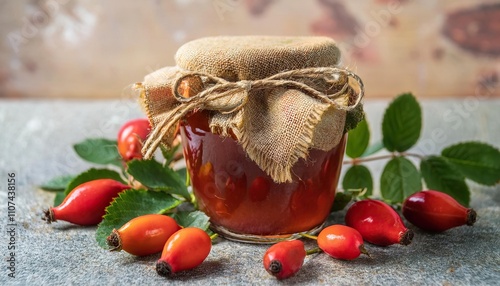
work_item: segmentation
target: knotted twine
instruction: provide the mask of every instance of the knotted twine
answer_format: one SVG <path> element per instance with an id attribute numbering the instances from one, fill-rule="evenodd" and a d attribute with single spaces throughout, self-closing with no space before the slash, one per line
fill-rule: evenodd
<path id="1" fill-rule="evenodd" d="M 242 110 L 248 102 L 251 91 L 257 91 L 279 89 L 298 91 L 334 109 L 338 112 L 349 111 L 357 107 L 364 95 L 364 87 L 361 79 L 355 74 L 348 70 L 337 67 L 326 67 L 322 68 L 308 68 L 282 72 L 260 80 L 243 80 L 235 82 L 229 82 L 222 78 L 199 72 L 178 71 L 175 73 L 181 73 L 175 79 L 171 89 L 172 95 L 176 102 L 171 109 L 165 112 L 162 120 L 157 123 L 143 146 L 144 158 L 151 158 L 154 152 L 162 141 L 168 145 L 171 144 L 171 140 L 164 140 L 176 127 L 178 121 L 194 110 L 208 110 L 217 111 L 222 115 L 230 115 L 234 118 L 242 118 Z M 299 144 L 294 156 L 290 159 L 288 164 L 278 165 L 272 161 L 268 162 L 265 155 L 261 153 L 253 158 L 252 154 L 258 152 L 252 145 L 251 138 L 245 135 L 245 126 L 241 124 L 220 124 L 211 124 L 212 132 L 227 136 L 229 127 L 252 159 L 277 182 L 287 182 L 292 180 L 290 169 L 299 158 L 304 158 L 308 155 L 309 144 Z M 193 96 L 187 98 L 179 93 L 179 88 L 184 81 L 193 77 L 200 77 L 212 85 Z M 338 86 L 342 80 L 341 89 L 331 94 L 326 94 L 304 83 L 304 81 L 319 79 L 325 80 L 332 87 Z M 348 80 L 345 80 L 346 75 L 357 83 L 359 91 L 355 93 Z M 339 142 L 340 138 L 331 138 L 334 146 Z M 321 116 L 321 114 L 313 114 L 313 117 Z M 138 89 L 143 84 L 137 84 Z"/>
<path id="2" fill-rule="evenodd" d="M 163 68 L 146 76 L 144 81 L 136 85 L 141 91 L 142 104 L 154 128 L 143 147 L 144 158 L 150 158 L 160 143 L 171 147 L 179 121 L 193 111 L 205 110 L 210 112 L 209 125 L 213 133 L 223 136 L 234 135 L 249 157 L 276 182 L 280 183 L 293 181 L 292 167 L 301 158 L 306 159 L 311 148 L 328 151 L 337 145 L 345 132 L 346 116 L 360 110 L 364 89 L 361 79 L 349 70 L 338 67 L 317 65 L 336 63 L 338 59 L 334 42 L 328 39 L 280 38 L 214 38 L 202 39 L 203 45 L 196 43 L 181 51 L 176 60 L 181 66 Z M 187 85 L 194 93 L 186 98 L 179 90 Z M 204 53 L 198 49 L 211 45 Z M 233 71 L 241 75 L 235 78 L 231 75 Z M 294 67 L 286 71 L 281 65 Z M 257 74 L 269 75 L 260 79 Z M 276 65 L 270 64 L 269 60 L 276 61 Z M 260 45 L 251 45 L 257 40 Z M 357 117 L 353 125 L 362 118 Z M 254 66 L 247 66 L 247 60 Z M 254 53 L 248 56 L 247 50 Z"/>

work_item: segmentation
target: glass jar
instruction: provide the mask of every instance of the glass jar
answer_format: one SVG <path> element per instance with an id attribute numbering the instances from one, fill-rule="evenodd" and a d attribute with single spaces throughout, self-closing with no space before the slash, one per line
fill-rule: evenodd
<path id="1" fill-rule="evenodd" d="M 193 189 L 199 208 L 209 216 L 212 229 L 228 239 L 247 242 L 262 243 L 270 243 L 295 237 L 301 232 L 315 233 L 322 227 L 329 214 L 334 200 L 345 148 L 346 137 L 345 133 L 338 145 L 329 151 L 311 150 L 307 160 L 300 159 L 292 169 L 295 179 L 290 183 L 276 183 L 252 161 L 234 138 L 221 136 L 210 132 L 207 111 L 199 111 L 191 114 L 182 120 L 180 128 L 184 154 Z"/>

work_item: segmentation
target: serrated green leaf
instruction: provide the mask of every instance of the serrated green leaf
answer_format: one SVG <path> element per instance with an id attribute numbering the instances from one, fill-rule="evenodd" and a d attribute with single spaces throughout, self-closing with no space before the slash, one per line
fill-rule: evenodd
<path id="1" fill-rule="evenodd" d="M 96 240 L 99 246 L 108 250 L 106 239 L 109 236 L 113 229 L 118 229 L 132 219 L 142 215 L 151 214 L 162 214 L 174 208 L 180 204 L 180 201 L 176 199 L 169 194 L 162 192 L 129 189 L 121 193 L 106 209 L 106 214 L 103 219 L 103 220 L 98 226 L 96 233 Z"/>
<path id="2" fill-rule="evenodd" d="M 500 151 L 492 146 L 484 143 L 471 141 L 457 144 L 448 147 L 443 150 L 441 154 L 452 164 L 466 177 L 478 183 L 486 185 L 494 185 L 500 182 Z"/>
<path id="3" fill-rule="evenodd" d="M 91 138 L 83 141 L 74 145 L 73 147 L 76 153 L 83 159 L 89 162 L 93 163 L 106 165 L 107 164 L 111 164 L 119 167 L 123 167 L 121 159 L 117 149 L 117 143 L 116 141 L 103 138 Z"/>
<path id="4" fill-rule="evenodd" d="M 370 133 L 368 125 L 366 118 L 358 123 L 357 127 L 353 129 L 348 132 L 348 138 L 346 148 L 346 155 L 352 158 L 357 158 L 361 156 L 365 151 L 368 146 L 370 138 Z"/>
<path id="5" fill-rule="evenodd" d="M 81 184 L 94 180 L 101 179 L 112 179 L 120 182 L 125 183 L 123 179 L 121 178 L 120 174 L 114 171 L 107 169 L 100 169 L 92 168 L 76 176 L 67 186 L 65 191 L 65 195 L 69 194 L 73 189 Z"/>
<path id="6" fill-rule="evenodd" d="M 422 190 L 422 185 L 420 173 L 411 161 L 403 157 L 395 157 L 388 162 L 383 171 L 381 177 L 381 194 L 384 199 L 393 203 L 401 203 L 409 196 L 414 193 Z"/>
<path id="7" fill-rule="evenodd" d="M 384 115 L 382 124 L 383 142 L 385 147 L 390 151 L 395 151 L 402 152 L 408 150 L 417 142 L 421 132 L 422 122 L 421 108 L 415 97 L 410 92 L 399 96 L 393 100 L 386 110 Z"/>
<path id="8" fill-rule="evenodd" d="M 55 197 L 54 198 L 53 206 L 59 206 L 64 200 L 66 196 L 65 192 L 61 191 L 59 192 L 57 192 Z"/>
<path id="9" fill-rule="evenodd" d="M 368 147 L 365 151 L 361 156 L 362 157 L 366 157 L 368 156 L 376 153 L 384 148 L 384 145 L 382 141 L 379 141 L 369 146 Z"/>
<path id="10" fill-rule="evenodd" d="M 187 211 L 182 211 L 184 212 L 178 212 L 171 215 L 177 222 L 180 225 L 184 227 L 197 227 L 206 231 L 210 225 L 209 221 L 209 217 L 204 213 L 200 211 L 195 211 L 191 212 Z"/>
<path id="11" fill-rule="evenodd" d="M 185 181 L 180 175 L 171 169 L 163 166 L 158 162 L 154 160 L 133 160 L 128 163 L 127 172 L 144 185 L 152 189 L 165 191 L 172 194 L 180 195 L 189 201 L 190 197 Z"/>
<path id="12" fill-rule="evenodd" d="M 331 212 L 339 211 L 343 210 L 352 199 L 352 195 L 347 193 L 339 192 L 337 192 L 335 196 L 334 202 L 331 209 Z"/>
<path id="13" fill-rule="evenodd" d="M 457 200 L 461 204 L 468 207 L 470 200 L 470 192 L 463 176 L 454 166 L 447 162 L 445 158 L 437 156 L 429 156 L 421 160 L 420 168 L 427 188 L 443 192 L 448 194 Z"/>
<path id="14" fill-rule="evenodd" d="M 74 175 L 62 175 L 64 176 L 59 176 L 52 179 L 39 186 L 39 188 L 46 191 L 57 192 L 63 192 L 66 188 L 69 183 L 77 176 Z"/>
<path id="15" fill-rule="evenodd" d="M 366 166 L 362 165 L 354 165 L 348 169 L 343 178 L 342 185 L 344 190 L 351 189 L 362 189 L 366 188 L 367 190 L 363 197 L 371 196 L 373 189 L 373 180 L 371 174 L 369 170 Z"/>

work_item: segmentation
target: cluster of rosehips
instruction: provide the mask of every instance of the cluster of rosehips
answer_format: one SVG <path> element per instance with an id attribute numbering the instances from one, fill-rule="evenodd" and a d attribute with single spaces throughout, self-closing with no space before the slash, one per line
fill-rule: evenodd
<path id="1" fill-rule="evenodd" d="M 303 235 L 317 240 L 318 249 L 306 252 L 303 241 L 297 240 L 284 241 L 273 245 L 265 252 L 263 263 L 266 270 L 279 279 L 289 278 L 300 270 L 307 254 L 322 251 L 336 259 L 351 260 L 368 253 L 364 246 L 364 241 L 380 246 L 396 244 L 408 245 L 413 240 L 413 231 L 407 228 L 398 214 L 392 207 L 381 201 L 366 199 L 355 203 L 348 209 L 345 219 L 346 225 L 332 225 L 323 229 L 318 236 Z M 203 262 L 210 253 L 212 242 L 210 236 L 201 229 L 193 227 L 181 228 L 174 219 L 166 215 L 150 214 L 132 219 L 118 230 L 114 229 L 107 239 L 111 251 L 123 250 L 131 254 L 139 256 L 150 255 L 162 251 L 161 257 L 156 264 L 156 271 L 163 276 L 170 276 L 177 272 L 194 268 Z M 49 223 L 59 219 L 80 225 L 96 225 L 101 222 L 107 206 L 123 191 L 131 187 L 111 179 L 100 179 L 84 183 L 73 189 L 59 206 L 50 208 L 45 213 L 44 219 Z M 406 199 L 402 207 L 402 213 L 409 222 L 426 231 L 439 232 L 461 225 L 473 225 L 476 219 L 475 211 L 462 206 L 450 196 L 441 192 L 428 190 L 416 193 Z M 142 159 L 141 147 L 150 130 L 150 123 L 145 119 L 137 119 L 128 122 L 120 129 L 117 143 L 119 152 L 125 162 L 135 159 Z"/>
<path id="2" fill-rule="evenodd" d="M 151 214 L 137 217 L 128 222 L 119 229 L 114 229 L 107 239 L 110 250 L 115 251 L 123 250 L 133 255 L 142 256 L 150 255 L 162 251 L 161 257 L 156 264 L 156 271 L 163 276 L 170 276 L 177 272 L 194 268 L 203 262 L 210 252 L 212 243 L 208 234 L 201 229 L 193 227 L 181 228 L 173 218 L 165 215 Z M 49 223 L 60 220 L 84 226 L 96 225 L 102 221 L 106 209 L 119 194 L 130 187 L 112 179 L 99 179 L 84 183 L 73 189 L 59 206 L 50 208 L 45 213 L 44 219 Z M 135 159 L 142 159 L 141 153 L 142 143 L 150 132 L 150 125 L 147 119 L 137 119 L 130 121 L 123 125 L 118 133 L 117 147 L 119 153 L 125 162 Z"/>
<path id="3" fill-rule="evenodd" d="M 284 279 L 294 275 L 301 269 L 306 255 L 322 251 L 334 258 L 344 260 L 352 260 L 363 254 L 369 255 L 364 246 L 364 241 L 380 246 L 388 246 L 394 244 L 408 245 L 412 241 L 414 234 L 412 230 L 407 228 L 398 214 L 392 207 L 381 201 L 369 199 L 354 202 L 345 215 L 345 225 L 332 225 L 322 229 L 318 236 L 304 235 L 306 237 L 317 239 L 318 248 L 306 252 L 303 242 L 299 240 L 284 241 L 275 244 L 266 251 L 263 258 L 263 263 L 267 272 L 279 279 Z M 405 200 L 402 207 L 402 214 L 411 223 L 424 231 L 435 232 L 441 232 L 462 225 L 473 225 L 476 219 L 476 212 L 472 209 L 464 207 L 449 195 L 438 191 L 428 190 L 415 193 Z"/>
<path id="4" fill-rule="evenodd" d="M 73 189 L 65 198 L 59 206 L 52 207 L 45 211 L 45 216 L 43 219 L 49 223 L 61 220 L 84 226 L 96 225 L 101 222 L 105 214 L 105 210 L 118 195 L 123 191 L 130 188 L 130 187 L 112 179 L 99 179 L 87 182 L 80 185 Z"/>
<path id="5" fill-rule="evenodd" d="M 123 191 L 131 187 L 111 179 L 100 179 L 87 182 L 80 185 L 73 189 L 59 206 L 50 208 L 46 211 L 44 219 L 49 223 L 58 220 L 62 220 L 81 225 L 96 225 L 101 222 L 104 215 L 106 207 Z M 137 119 L 126 122 L 118 131 L 117 150 L 125 163 L 133 159 L 142 158 L 141 150 L 142 146 L 142 142 L 146 139 L 151 129 L 148 119 Z"/>

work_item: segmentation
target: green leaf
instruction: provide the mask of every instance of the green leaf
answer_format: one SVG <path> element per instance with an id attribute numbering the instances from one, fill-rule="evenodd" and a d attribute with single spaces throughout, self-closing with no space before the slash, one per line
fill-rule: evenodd
<path id="1" fill-rule="evenodd" d="M 66 196 L 65 192 L 61 191 L 62 192 L 57 192 L 55 197 L 54 200 L 53 205 L 55 206 L 59 206 L 64 200 Z"/>
<path id="2" fill-rule="evenodd" d="M 209 217 L 204 213 L 200 211 L 195 211 L 191 212 L 187 211 L 181 211 L 183 212 L 179 212 L 172 214 L 172 216 L 177 222 L 177 223 L 183 227 L 197 227 L 206 231 L 210 225 L 209 221 Z"/>
<path id="3" fill-rule="evenodd" d="M 427 188 L 443 192 L 448 194 L 457 200 L 461 204 L 465 206 L 469 206 L 470 196 L 470 192 L 463 176 L 453 165 L 449 164 L 445 158 L 438 156 L 429 156 L 421 160 L 420 168 Z"/>
<path id="4" fill-rule="evenodd" d="M 332 208 L 331 207 L 331 212 L 340 211 L 344 209 L 352 199 L 352 194 L 340 192 L 337 192 L 335 196 L 334 202 Z"/>
<path id="5" fill-rule="evenodd" d="M 165 160 L 165 166 L 169 166 L 173 161 L 176 153 L 178 152 L 181 145 L 180 144 L 168 149 L 162 145 L 160 145 L 160 149 Z"/>
<path id="6" fill-rule="evenodd" d="M 384 199 L 394 203 L 401 203 L 409 196 L 414 193 L 422 190 L 421 176 L 419 172 L 412 162 L 403 157 L 395 157 L 388 162 L 383 171 L 381 177 L 381 194 Z"/>
<path id="7" fill-rule="evenodd" d="M 347 133 L 349 130 L 354 129 L 357 125 L 365 116 L 365 114 L 363 110 L 363 105 L 364 104 L 360 103 L 353 109 L 348 111 L 347 110 L 345 123 L 344 128 L 344 132 L 342 133 Z"/>
<path id="8" fill-rule="evenodd" d="M 183 179 L 184 182 L 187 175 L 187 170 L 184 166 L 183 168 L 181 168 L 174 171 L 179 175 L 179 177 Z"/>
<path id="9" fill-rule="evenodd" d="M 373 180 L 371 174 L 369 170 L 366 166 L 362 165 L 354 165 L 348 169 L 344 176 L 342 184 L 344 190 L 351 189 L 362 189 L 366 188 L 367 190 L 363 197 L 371 196 L 373 189 Z"/>
<path id="10" fill-rule="evenodd" d="M 117 147 L 117 143 L 116 141 L 103 138 L 91 138 L 83 141 L 74 145 L 73 147 L 76 153 L 83 159 L 89 162 L 103 165 L 110 164 L 115 165 L 119 167 L 123 167 L 121 157 L 118 152 Z"/>
<path id="11" fill-rule="evenodd" d="M 169 194 L 162 192 L 129 189 L 121 193 L 106 209 L 106 214 L 103 219 L 103 220 L 98 226 L 96 233 L 96 240 L 100 247 L 107 249 L 106 237 L 109 236 L 113 229 L 118 229 L 132 219 L 142 215 L 151 214 L 161 214 L 178 206 L 181 202 Z"/>
<path id="12" fill-rule="evenodd" d="M 393 100 L 386 110 L 384 115 L 382 124 L 383 142 L 385 147 L 390 151 L 395 151 L 402 152 L 411 148 L 417 141 L 420 135 L 422 124 L 421 108 L 415 97 L 410 92 L 399 96 Z"/>
<path id="13" fill-rule="evenodd" d="M 92 168 L 75 177 L 67 186 L 65 191 L 65 195 L 69 194 L 74 188 L 86 182 L 99 179 L 112 179 L 120 182 L 125 183 L 121 177 L 119 173 L 108 169 L 100 169 Z"/>
<path id="14" fill-rule="evenodd" d="M 179 195 L 190 201 L 190 196 L 185 183 L 185 179 L 180 176 L 180 175 L 170 168 L 162 166 L 160 163 L 154 160 L 133 160 L 128 163 L 128 173 L 144 185 L 152 189 L 165 191 L 169 193 Z"/>
<path id="15" fill-rule="evenodd" d="M 186 168 L 184 167 L 176 170 L 174 171 L 184 180 L 184 184 L 187 186 L 189 186 L 190 182 L 189 177 L 189 175 Z"/>
<path id="16" fill-rule="evenodd" d="M 370 137 L 370 133 L 368 125 L 366 119 L 362 119 L 364 120 L 360 121 L 356 128 L 353 129 L 348 132 L 348 139 L 346 147 L 346 154 L 351 158 L 357 158 L 361 156 L 365 151 L 368 146 Z"/>
<path id="17" fill-rule="evenodd" d="M 383 149 L 384 147 L 384 145 L 382 141 L 379 141 L 369 146 L 368 147 L 365 151 L 361 156 L 362 157 L 366 157 L 370 155 L 374 154 L 379 151 Z"/>
<path id="18" fill-rule="evenodd" d="M 448 147 L 443 150 L 441 154 L 452 164 L 466 177 L 478 183 L 486 185 L 494 185 L 500 182 L 500 151 L 492 146 L 484 143 L 471 141 L 457 144 Z"/>
<path id="19" fill-rule="evenodd" d="M 59 176 L 52 179 L 46 182 L 40 186 L 40 189 L 47 191 L 56 192 L 63 192 L 66 188 L 69 183 L 77 176 L 73 175 L 62 175 L 64 176 Z"/>

